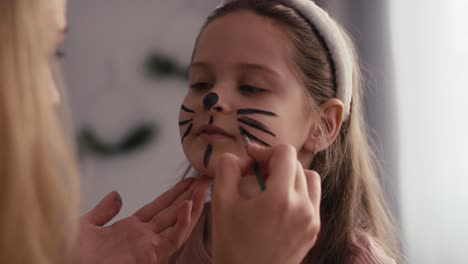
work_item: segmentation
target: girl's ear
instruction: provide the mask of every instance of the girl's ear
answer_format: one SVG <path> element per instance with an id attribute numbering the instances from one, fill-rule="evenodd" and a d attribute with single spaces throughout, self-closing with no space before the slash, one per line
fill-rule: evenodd
<path id="1" fill-rule="evenodd" d="M 323 104 L 319 108 L 320 111 L 319 116 L 320 120 L 316 121 L 310 131 L 308 139 L 304 147 L 309 151 L 316 153 L 324 150 L 328 148 L 335 140 L 340 132 L 343 120 L 344 106 L 340 100 L 334 98 L 329 100 Z"/>

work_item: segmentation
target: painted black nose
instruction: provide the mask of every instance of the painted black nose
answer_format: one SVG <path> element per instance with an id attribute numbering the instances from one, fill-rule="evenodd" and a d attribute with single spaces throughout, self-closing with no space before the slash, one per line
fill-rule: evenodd
<path id="1" fill-rule="evenodd" d="M 218 100 L 219 100 L 219 96 L 215 93 L 213 92 L 211 92 L 207 94 L 203 100 L 203 104 L 206 108 L 207 110 L 211 110 L 212 107 L 217 104 Z"/>

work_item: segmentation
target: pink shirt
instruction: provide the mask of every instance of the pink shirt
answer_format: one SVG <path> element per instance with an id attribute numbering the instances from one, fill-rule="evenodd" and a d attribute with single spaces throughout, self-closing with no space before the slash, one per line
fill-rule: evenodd
<path id="1" fill-rule="evenodd" d="M 206 204 L 203 212 L 191 235 L 190 236 L 183 247 L 169 260 L 168 264 L 212 264 L 213 262 L 210 254 L 207 250 L 204 244 L 205 224 L 207 221 L 209 204 Z M 356 256 L 352 264 L 396 264 L 395 261 L 387 256 L 382 248 L 369 236 L 363 236 L 362 238 L 356 241 L 356 245 L 360 252 Z"/>

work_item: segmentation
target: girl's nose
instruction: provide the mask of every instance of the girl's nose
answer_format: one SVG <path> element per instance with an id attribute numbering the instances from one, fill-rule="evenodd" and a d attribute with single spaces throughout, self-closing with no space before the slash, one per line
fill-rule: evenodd
<path id="1" fill-rule="evenodd" d="M 225 112 L 227 112 L 229 108 L 225 102 L 223 102 L 218 94 L 214 92 L 209 92 L 204 98 L 202 102 L 203 106 L 204 109 L 208 111 Z"/>
<path id="2" fill-rule="evenodd" d="M 211 92 L 205 96 L 203 100 L 203 104 L 206 110 L 210 111 L 218 102 L 219 101 L 219 97 L 217 93 Z"/>

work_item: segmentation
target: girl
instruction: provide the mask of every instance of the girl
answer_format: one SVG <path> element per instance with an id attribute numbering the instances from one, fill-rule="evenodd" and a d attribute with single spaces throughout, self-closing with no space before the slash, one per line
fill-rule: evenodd
<path id="1" fill-rule="evenodd" d="M 248 157 L 242 142 L 244 137 L 263 147 L 275 147 L 281 144 L 289 144 L 296 150 L 294 155 L 303 167 L 316 170 L 321 176 L 322 190 L 320 212 L 321 228 L 316 242 L 301 263 L 394 263 L 398 260 L 397 241 L 390 216 L 384 203 L 375 168 L 375 162 L 367 138 L 361 103 L 362 92 L 359 68 L 353 45 L 348 36 L 328 15 L 311 1 L 305 0 L 238 0 L 229 1 L 215 10 L 203 27 L 195 45 L 190 70 L 190 86 L 181 108 L 179 122 L 183 149 L 192 167 L 201 175 L 216 177 L 216 167 L 222 161 L 223 153 L 231 153 L 242 160 Z M 211 263 L 211 228 L 210 207 L 206 206 L 204 213 L 184 247 L 171 259 L 171 263 Z M 268 171 L 261 167 L 268 191 Z"/>

